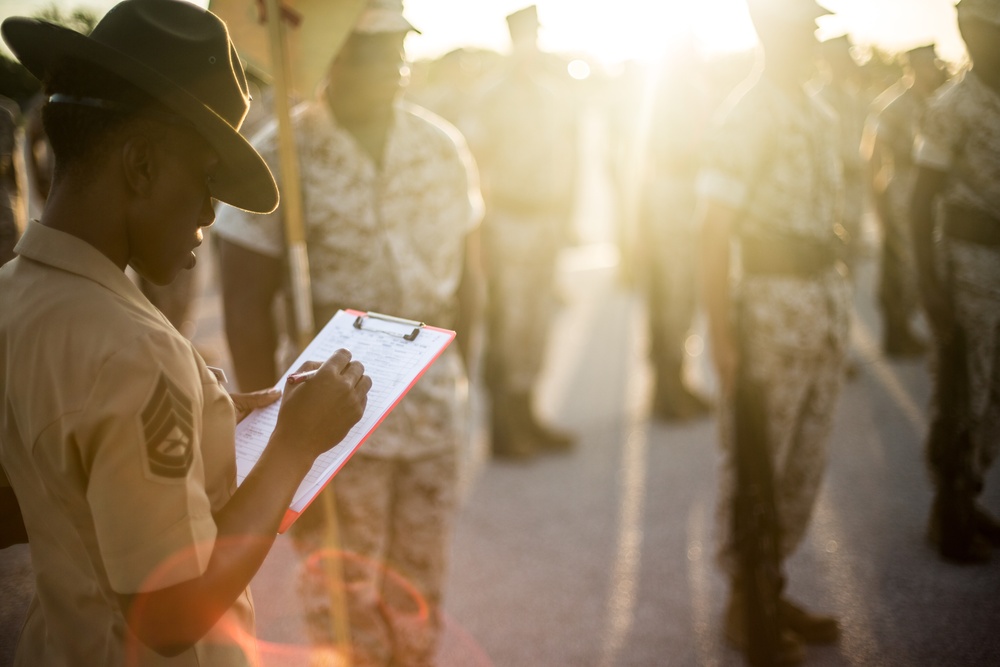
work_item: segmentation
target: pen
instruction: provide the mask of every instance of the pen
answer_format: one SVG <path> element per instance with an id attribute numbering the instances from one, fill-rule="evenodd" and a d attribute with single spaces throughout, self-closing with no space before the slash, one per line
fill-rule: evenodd
<path id="1" fill-rule="evenodd" d="M 306 371 L 292 374 L 287 377 L 287 384 L 297 384 L 305 381 L 314 376 L 320 369 L 313 369 L 315 370 Z"/>

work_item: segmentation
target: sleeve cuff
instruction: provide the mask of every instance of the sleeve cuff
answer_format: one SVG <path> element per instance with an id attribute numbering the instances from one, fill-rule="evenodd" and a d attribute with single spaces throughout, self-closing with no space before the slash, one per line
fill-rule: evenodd
<path id="1" fill-rule="evenodd" d="M 941 171 L 948 171 L 952 166 L 952 155 L 947 151 L 938 147 L 925 139 L 918 139 L 914 149 L 914 161 L 920 166 L 932 168 Z"/>
<path id="2" fill-rule="evenodd" d="M 162 589 L 200 576 L 206 571 L 214 546 L 217 530 L 214 520 L 209 516 L 199 517 L 186 516 L 161 535 L 158 539 L 146 542 L 136 549 L 116 554 L 104 555 L 104 561 L 110 584 L 116 592 L 126 594 L 147 592 Z"/>

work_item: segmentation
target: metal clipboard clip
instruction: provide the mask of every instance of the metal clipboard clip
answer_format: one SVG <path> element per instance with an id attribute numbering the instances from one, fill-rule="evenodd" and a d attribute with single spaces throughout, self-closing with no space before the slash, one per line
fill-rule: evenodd
<path id="1" fill-rule="evenodd" d="M 423 322 L 415 321 L 369 311 L 364 315 L 358 315 L 353 324 L 354 329 L 372 331 L 400 337 L 408 341 L 413 341 L 419 335 L 420 331 L 425 325 Z M 412 331 L 408 333 L 395 327 L 393 328 L 382 328 L 364 327 L 365 320 L 376 320 L 409 328 L 412 327 Z"/>

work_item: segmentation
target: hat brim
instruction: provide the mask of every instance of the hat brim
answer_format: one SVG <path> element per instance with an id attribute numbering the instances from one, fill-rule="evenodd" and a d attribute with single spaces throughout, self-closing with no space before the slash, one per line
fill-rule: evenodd
<path id="1" fill-rule="evenodd" d="M 188 121 L 218 155 L 220 163 L 213 175 L 211 195 L 218 200 L 249 212 L 268 213 L 276 209 L 279 199 L 278 190 L 267 164 L 245 138 L 223 118 L 195 97 L 172 81 L 132 57 L 73 30 L 39 20 L 16 17 L 4 21 L 2 29 L 4 39 L 22 64 L 36 77 L 43 80 L 56 64 L 64 58 L 72 58 L 92 64 L 120 77 L 156 99 Z"/>

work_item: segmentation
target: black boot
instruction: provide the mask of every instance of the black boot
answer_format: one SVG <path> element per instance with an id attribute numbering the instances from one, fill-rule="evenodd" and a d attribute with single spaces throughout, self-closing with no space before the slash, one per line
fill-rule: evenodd
<path id="1" fill-rule="evenodd" d="M 533 458 L 537 453 L 534 439 L 529 429 L 529 425 L 522 407 L 514 398 L 501 392 L 494 392 L 491 408 L 491 433 L 492 453 L 495 458 L 499 459 L 524 461 Z"/>
<path id="2" fill-rule="evenodd" d="M 976 513 L 973 501 L 950 484 L 939 488 L 932 505 L 928 527 L 928 540 L 938 551 L 945 560 L 963 564 L 979 564 L 988 562 L 993 554 L 990 543 L 982 533 L 978 524 L 985 524 L 985 515 Z"/>
<path id="3" fill-rule="evenodd" d="M 706 397 L 688 387 L 683 380 L 683 376 L 680 364 L 671 364 L 668 369 L 662 370 L 657 375 L 653 403 L 653 417 L 667 421 L 683 421 L 700 418 L 710 413 L 712 409 L 712 402 Z"/>
<path id="4" fill-rule="evenodd" d="M 914 333 L 908 321 L 897 316 L 886 318 L 883 340 L 883 349 L 887 357 L 899 359 L 913 358 L 923 356 L 927 349 L 927 343 Z"/>
<path id="5" fill-rule="evenodd" d="M 724 619 L 724 634 L 727 641 L 732 647 L 746 654 L 748 650 L 749 641 L 748 636 L 747 605 L 746 594 L 737 577 L 733 580 L 728 603 Z M 802 639 L 786 625 L 780 631 L 775 656 L 775 665 L 782 666 L 788 666 L 800 664 L 805 658 L 805 650 Z"/>
<path id="6" fill-rule="evenodd" d="M 537 417 L 533 405 L 531 394 L 512 394 L 511 398 L 517 405 L 517 411 L 526 425 L 526 430 L 537 449 L 556 452 L 567 452 L 572 450 L 576 443 L 576 437 L 568 432 L 562 431 L 541 423 Z"/>
<path id="7" fill-rule="evenodd" d="M 839 623 L 836 618 L 808 611 L 783 595 L 779 600 L 779 613 L 787 627 L 808 644 L 830 644 L 836 642 L 840 636 L 840 630 Z"/>

